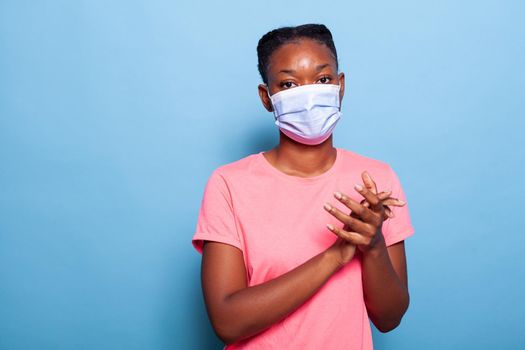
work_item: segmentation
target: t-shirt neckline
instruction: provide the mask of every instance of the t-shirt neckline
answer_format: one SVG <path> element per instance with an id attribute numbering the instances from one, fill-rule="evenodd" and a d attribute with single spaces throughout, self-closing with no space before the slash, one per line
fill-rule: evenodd
<path id="1" fill-rule="evenodd" d="M 289 175 L 283 172 L 272 165 L 265 157 L 262 151 L 257 154 L 259 162 L 263 167 L 274 175 L 286 180 L 298 183 L 314 183 L 327 178 L 337 171 L 337 169 L 342 161 L 342 153 L 341 149 L 336 147 L 336 158 L 333 164 L 328 170 L 321 174 L 311 177 L 304 177 Z"/>

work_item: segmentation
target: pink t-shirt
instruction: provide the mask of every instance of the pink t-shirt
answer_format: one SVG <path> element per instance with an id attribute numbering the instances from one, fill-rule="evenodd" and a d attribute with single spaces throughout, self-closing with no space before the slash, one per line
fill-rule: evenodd
<path id="1" fill-rule="evenodd" d="M 206 186 L 195 234 L 192 241 L 194 247 L 201 253 L 203 240 L 222 242 L 236 247 L 243 252 L 249 286 L 260 284 L 273 279 L 296 267 L 328 248 L 337 239 L 326 227 L 327 223 L 343 225 L 323 209 L 323 204 L 329 202 L 346 212 L 350 211 L 333 197 L 335 190 L 344 193 L 359 201 L 363 198 L 353 188 L 354 184 L 362 184 L 361 173 L 366 169 L 376 182 L 379 191 L 392 190 L 392 197 L 406 200 L 398 178 L 388 164 L 338 148 L 336 161 L 328 171 L 316 177 L 304 178 L 287 175 L 272 166 L 261 153 L 250 155 L 240 160 L 220 167 L 213 172 Z M 226 347 L 230 349 L 373 349 L 370 324 L 363 297 L 360 257 L 356 255 L 349 263 L 335 274 L 302 306 L 282 320 L 257 335 Z M 414 233 L 407 206 L 392 208 L 396 217 L 383 223 L 383 233 L 387 246 L 401 241 Z"/>

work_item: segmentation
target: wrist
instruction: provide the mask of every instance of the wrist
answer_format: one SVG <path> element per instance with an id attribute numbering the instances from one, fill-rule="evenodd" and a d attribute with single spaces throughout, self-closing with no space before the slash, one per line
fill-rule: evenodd
<path id="1" fill-rule="evenodd" d="M 322 253 L 322 257 L 323 263 L 335 272 L 342 268 L 345 264 L 343 260 L 341 259 L 341 255 L 335 248 L 334 250 L 334 246 L 331 246 Z"/>
<path id="2" fill-rule="evenodd" d="M 383 236 L 381 234 L 381 236 L 378 240 L 373 246 L 366 250 L 362 252 L 364 257 L 379 258 L 383 256 L 388 253 L 386 243 Z"/>

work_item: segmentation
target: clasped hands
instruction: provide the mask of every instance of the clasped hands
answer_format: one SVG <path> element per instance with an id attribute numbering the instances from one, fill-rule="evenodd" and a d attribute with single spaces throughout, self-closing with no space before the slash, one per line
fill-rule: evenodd
<path id="1" fill-rule="evenodd" d="M 400 207 L 405 205 L 405 202 L 391 196 L 391 191 L 385 191 L 378 193 L 376 184 L 367 171 L 361 174 L 364 186 L 357 184 L 353 187 L 365 198 L 360 202 L 354 200 L 347 195 L 337 192 L 334 193 L 334 197 L 351 211 L 350 214 L 346 214 L 329 203 L 324 204 L 324 209 L 332 215 L 342 223 L 344 227 L 339 227 L 329 224 L 327 226 L 329 230 L 339 237 L 334 246 L 342 249 L 341 254 L 344 263 L 348 262 L 353 256 L 355 252 L 355 247 L 365 253 L 379 246 L 380 242 L 384 241 L 381 229 L 384 221 L 395 216 L 389 206 L 395 206 Z"/>

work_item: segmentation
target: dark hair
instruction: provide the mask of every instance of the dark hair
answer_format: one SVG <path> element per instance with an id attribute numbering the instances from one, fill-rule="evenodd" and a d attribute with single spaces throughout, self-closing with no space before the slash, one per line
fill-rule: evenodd
<path id="1" fill-rule="evenodd" d="M 265 84 L 268 84 L 267 75 L 271 54 L 281 46 L 288 43 L 297 41 L 304 38 L 314 40 L 328 47 L 330 50 L 336 63 L 336 67 L 338 70 L 338 64 L 337 53 L 330 30 L 325 25 L 319 24 L 305 24 L 300 26 L 290 27 L 282 27 L 271 31 L 267 33 L 259 40 L 257 48 L 258 62 L 258 69 L 262 79 Z"/>

